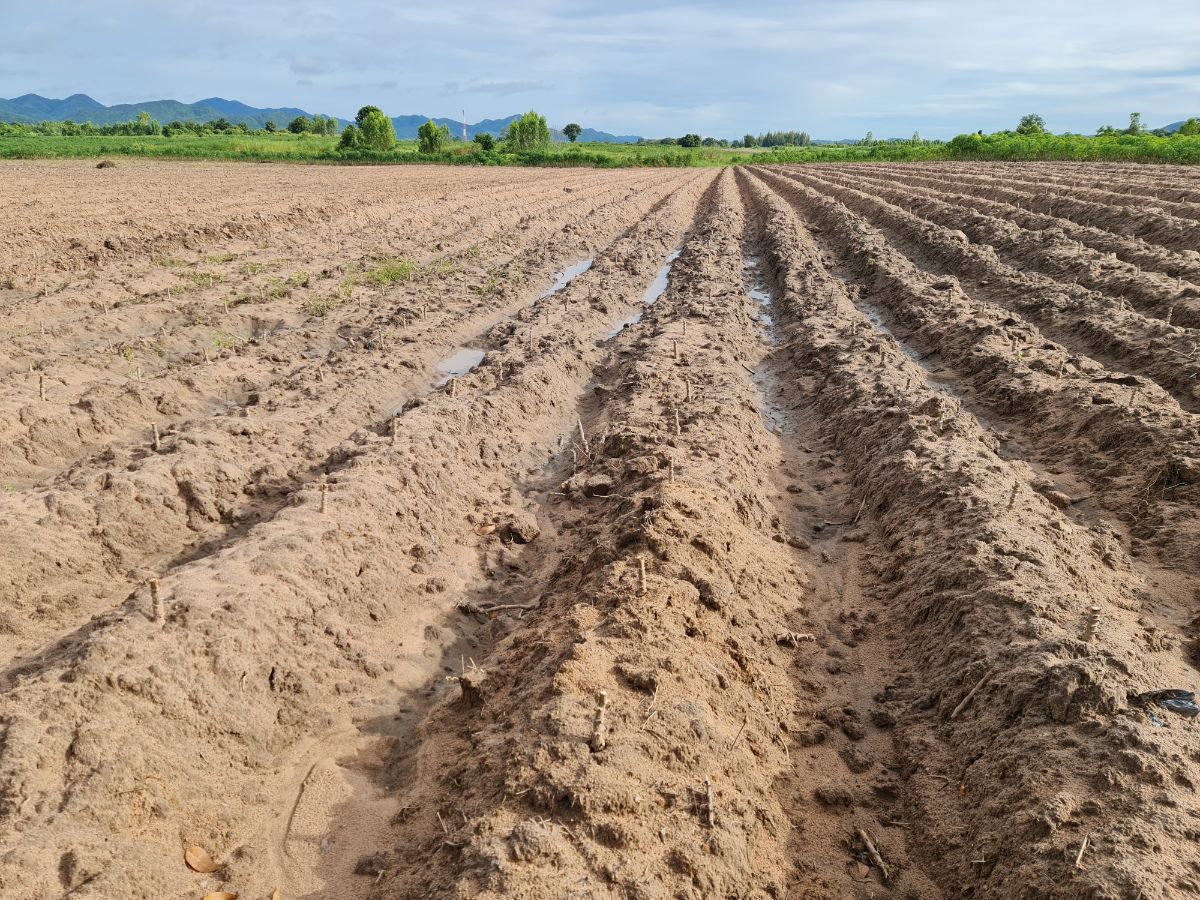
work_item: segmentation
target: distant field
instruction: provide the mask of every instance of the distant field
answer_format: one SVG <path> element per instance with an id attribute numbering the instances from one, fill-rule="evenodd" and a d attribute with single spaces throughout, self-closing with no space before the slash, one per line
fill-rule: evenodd
<path id="1" fill-rule="evenodd" d="M 650 144 L 645 145 L 588 143 L 557 145 L 548 152 L 515 154 L 479 151 L 474 145 L 456 145 L 436 155 L 418 153 L 416 141 L 401 141 L 393 151 L 338 151 L 338 137 L 288 134 L 137 136 L 67 136 L 28 134 L 0 136 L 0 158 L 20 159 L 128 156 L 179 159 L 348 163 L 427 163 L 493 165 L 582 166 L 602 168 L 716 166 L 753 162 L 770 163 L 972 160 L 1017 161 L 1059 160 L 1072 161 L 1127 161 L 1190 164 L 1200 163 L 1200 136 L 1119 135 L 1100 137 L 1069 135 L 1021 135 L 1002 133 L 988 136 L 964 135 L 949 142 L 886 142 L 749 149 L 697 148 Z"/>

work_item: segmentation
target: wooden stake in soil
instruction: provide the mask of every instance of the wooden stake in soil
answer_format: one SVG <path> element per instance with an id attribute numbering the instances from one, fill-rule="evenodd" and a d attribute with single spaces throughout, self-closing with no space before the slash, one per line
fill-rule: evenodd
<path id="1" fill-rule="evenodd" d="M 858 838 L 862 841 L 873 864 L 880 870 L 883 880 L 886 882 L 890 880 L 890 875 L 888 867 L 868 834 L 862 828 L 856 830 Z"/>
<path id="2" fill-rule="evenodd" d="M 949 720 L 954 720 L 968 705 L 978 691 L 992 674 L 991 670 L 985 673 L 960 702 L 952 711 L 949 716 Z"/>
<path id="3" fill-rule="evenodd" d="M 321 487 L 320 513 L 325 515 L 327 508 L 327 499 L 329 491 L 329 486 L 328 482 L 322 482 Z"/>
<path id="4" fill-rule="evenodd" d="M 1087 619 L 1085 625 L 1085 632 L 1083 638 L 1085 642 L 1091 642 L 1095 639 L 1102 610 L 1100 606 L 1093 604 L 1089 609 Z"/>
<path id="5" fill-rule="evenodd" d="M 1077 870 L 1082 868 L 1082 860 L 1085 852 L 1089 844 L 1090 836 L 1085 835 L 1075 859 L 1074 866 Z"/>
<path id="6" fill-rule="evenodd" d="M 391 443 L 394 447 L 398 438 L 398 426 L 399 424 L 397 416 L 393 415 L 390 419 L 390 431 Z"/>
<path id="7" fill-rule="evenodd" d="M 602 690 L 596 694 L 596 706 L 589 746 L 593 752 L 599 752 L 606 748 L 606 727 L 605 716 L 608 699 L 606 692 Z"/>
<path id="8" fill-rule="evenodd" d="M 706 810 L 707 824 L 710 829 L 715 828 L 715 806 L 713 785 L 711 778 L 706 778 L 705 782 L 706 792 Z"/>
<path id="9" fill-rule="evenodd" d="M 161 624 L 165 622 L 165 609 L 163 600 L 160 593 L 160 580 L 156 578 L 149 580 L 149 585 L 151 596 L 153 618 L 155 622 Z"/>
<path id="10" fill-rule="evenodd" d="M 159 429 L 157 423 L 152 423 L 153 449 L 157 452 L 161 450 L 161 438 Z"/>
<path id="11" fill-rule="evenodd" d="M 1019 486 L 1019 482 L 1014 482 L 1008 502 L 1008 509 L 1012 509 L 1014 506 Z"/>
<path id="12" fill-rule="evenodd" d="M 674 361 L 678 362 L 680 358 L 679 351 L 679 343 L 677 339 L 673 339 L 673 349 Z"/>
<path id="13" fill-rule="evenodd" d="M 685 378 L 684 380 L 685 388 L 685 402 L 691 403 L 692 398 L 692 393 L 690 380 Z"/>
<path id="14" fill-rule="evenodd" d="M 583 448 L 585 456 L 590 455 L 589 445 L 587 440 L 584 426 L 581 417 L 577 416 L 577 420 L 581 444 Z"/>
<path id="15" fill-rule="evenodd" d="M 674 411 L 674 416 L 675 432 L 677 436 L 682 434 L 681 427 L 679 411 L 677 408 Z"/>
<path id="16" fill-rule="evenodd" d="M 1166 315 L 1165 322 L 1167 325 L 1171 325 L 1174 310 L 1174 306 L 1170 306 L 1168 310 Z"/>
<path id="17" fill-rule="evenodd" d="M 45 379 L 44 375 L 39 375 L 39 400 L 46 401 L 45 386 Z"/>

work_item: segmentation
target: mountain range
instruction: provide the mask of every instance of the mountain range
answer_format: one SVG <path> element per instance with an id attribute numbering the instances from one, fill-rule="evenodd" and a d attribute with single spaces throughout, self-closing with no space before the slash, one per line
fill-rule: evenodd
<path id="1" fill-rule="evenodd" d="M 32 93 L 9 99 L 0 99 L 0 121 L 31 124 L 43 121 L 70 121 L 103 125 L 133 121 L 142 110 L 159 122 L 205 122 L 223 118 L 234 124 L 244 124 L 252 128 L 262 128 L 269 120 L 282 130 L 294 117 L 312 115 L 300 108 L 257 108 L 237 101 L 214 97 L 188 103 L 172 100 L 158 100 L 132 104 L 104 105 L 85 94 L 78 93 L 62 99 L 47 98 Z M 519 115 L 513 115 L 500 119 L 487 119 L 467 125 L 468 141 L 479 133 L 489 133 L 498 138 Z M 429 119 L 424 115 L 404 115 L 392 118 L 398 139 L 416 140 L 418 127 Z M 640 138 L 632 135 L 615 135 L 585 127 L 580 136 L 581 141 L 609 143 L 634 143 Z M 454 138 L 461 137 L 463 122 L 435 116 L 434 123 L 448 125 Z M 560 129 L 551 129 L 554 140 L 566 140 Z M 349 120 L 338 118 L 339 125 L 345 126 Z"/>

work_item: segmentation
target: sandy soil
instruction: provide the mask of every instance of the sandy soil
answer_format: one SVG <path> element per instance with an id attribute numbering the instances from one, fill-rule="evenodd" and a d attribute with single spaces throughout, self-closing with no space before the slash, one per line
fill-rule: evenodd
<path id="1" fill-rule="evenodd" d="M 5 164 L 0 189 L 0 677 L 0 897 L 197 898 L 222 889 L 247 899 L 560 898 L 1182 897 L 1200 894 L 1194 719 L 1134 698 L 1148 690 L 1196 688 L 1200 473 L 1200 197 L 1192 174 L 1163 167 L 1008 165 L 825 166 L 622 172 L 317 167 L 64 162 Z M 214 873 L 190 870 L 183 853 L 200 846 L 220 865 Z"/>

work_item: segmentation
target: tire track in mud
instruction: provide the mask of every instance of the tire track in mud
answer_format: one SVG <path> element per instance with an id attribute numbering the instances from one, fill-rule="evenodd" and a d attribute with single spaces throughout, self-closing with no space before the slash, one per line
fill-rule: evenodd
<path id="1" fill-rule="evenodd" d="M 855 166 L 830 166 L 821 170 L 874 179 L 894 187 L 914 187 L 929 195 L 956 205 L 1014 223 L 1028 231 L 1043 232 L 1062 236 L 1149 272 L 1157 272 L 1194 283 L 1200 282 L 1200 253 L 1173 251 L 1093 226 L 1083 226 L 1069 220 L 1024 209 L 1014 204 L 969 193 L 967 187 L 948 183 L 921 166 L 900 170 Z"/>
<path id="2" fill-rule="evenodd" d="M 439 625 L 462 585 L 477 576 L 468 519 L 486 512 L 519 520 L 525 504 L 511 488 L 523 467 L 540 464 L 564 425 L 560 386 L 588 378 L 581 335 L 609 327 L 634 272 L 639 290 L 691 217 L 684 191 L 654 219 L 625 233 L 623 251 L 598 263 L 566 291 L 536 300 L 546 330 L 530 348 L 527 327 L 514 321 L 492 329 L 487 358 L 452 391 L 440 390 L 403 415 L 397 437 L 371 436 L 333 472 L 333 487 L 322 503 L 314 486 L 294 495 L 296 502 L 228 548 L 170 572 L 162 581 L 166 621 L 148 619 L 149 601 L 141 592 L 92 630 L 81 643 L 16 679 L 0 703 L 7 731 L 0 753 L 0 807 L 5 811 L 3 841 L 15 848 L 0 864 L 0 885 L 18 878 L 32 896 L 59 896 L 59 872 L 99 873 L 89 889 L 102 891 L 135 878 L 144 891 L 170 893 L 198 880 L 173 860 L 176 842 L 204 843 L 229 862 L 221 875 L 249 895 L 270 891 L 278 883 L 270 835 L 261 832 L 262 815 L 285 824 L 297 800 L 291 779 L 309 746 L 323 759 L 338 747 L 354 753 L 353 734 L 379 726 L 374 711 L 394 709 L 395 698 L 424 685 L 448 640 Z M 62 870 L 61 846 L 72 846 L 73 866 Z M 131 836 L 116 848 L 112 833 Z M 214 806 L 214 790 L 229 802 Z"/>
<path id="3" fill-rule="evenodd" d="M 1029 231 L 1006 220 L 977 212 L 911 187 L 890 184 L 885 180 L 856 175 L 825 179 L 830 183 L 873 194 L 917 216 L 947 228 L 960 230 L 974 243 L 992 246 L 1001 259 L 1018 267 L 1027 266 L 1057 280 L 1070 278 L 1072 282 L 1102 293 L 1117 300 L 1127 299 L 1140 311 L 1193 329 L 1200 325 L 1200 286 L 1116 261 L 1108 254 L 1097 252 L 1059 232 Z"/>
<path id="4" fill-rule="evenodd" d="M 295 398 L 276 398 L 264 391 L 244 414 L 189 420 L 165 435 L 161 453 L 145 446 L 107 454 L 77 466 L 47 488 L 10 495 L 10 514 L 3 523 L 11 575 L 3 589 L 6 631 L 13 636 L 12 654 L 27 654 L 63 627 L 62 615 L 76 622 L 115 605 L 136 585 L 201 555 L 212 554 L 243 538 L 248 529 L 277 515 L 297 494 L 343 462 L 376 435 L 388 433 L 388 417 L 407 402 L 416 402 L 435 378 L 433 361 L 459 343 L 471 344 L 506 316 L 519 316 L 531 300 L 523 282 L 512 287 L 513 298 L 473 323 L 468 319 L 443 336 L 449 344 L 432 343 L 416 358 L 397 368 L 387 353 L 367 352 L 353 363 L 352 383 L 341 385 L 309 374 L 307 389 Z M 622 218 L 654 216 L 677 192 L 687 197 L 696 178 L 673 179 L 626 206 Z M 533 275 L 544 280 L 564 252 L 578 252 L 564 244 Z M 624 242 L 628 226 L 615 239 Z M 57 642 L 48 651 L 62 652 Z"/>
<path id="5" fill-rule="evenodd" d="M 761 190 L 773 266 L 792 328 L 788 331 L 798 367 L 823 372 L 813 400 L 876 526 L 876 571 L 888 590 L 883 598 L 898 667 L 905 669 L 879 696 L 896 717 L 911 849 L 948 892 L 971 891 L 973 896 L 1162 896 L 1196 887 L 1182 862 L 1196 856 L 1182 837 L 1191 786 L 1179 767 L 1197 752 L 1189 729 L 1126 705 L 1125 692 L 1189 681 L 1194 672 L 1177 653 L 1146 654 L 1154 635 L 1137 621 L 1146 595 L 1122 564 L 1110 570 L 1104 555 L 1122 556 L 1067 519 L 997 454 L 995 439 L 928 382 L 924 370 L 871 327 L 781 199 Z M 1079 640 L 1084 609 L 1099 601 L 1103 622 L 1093 643 Z M 1071 866 L 1086 835 L 1093 855 L 1087 867 Z"/>
<path id="6" fill-rule="evenodd" d="M 1084 346 L 1086 355 L 1115 369 L 1118 364 L 1162 386 L 1189 410 L 1200 409 L 1200 344 L 1195 331 L 1165 324 L 1113 303 L 1095 292 L 1057 282 L 1046 276 L 1017 269 L 1000 261 L 993 249 L 971 245 L 961 233 L 925 221 L 878 198 L 855 189 L 833 185 L 797 172 L 769 170 L 769 177 L 780 178 L 796 196 L 812 203 L 815 197 L 845 205 L 922 268 L 933 273 L 950 273 L 974 295 L 1027 316 L 1050 336 L 1069 347 Z M 954 281 L 942 279 L 945 287 L 953 287 Z"/>
<path id="7" fill-rule="evenodd" d="M 351 353 L 329 353 L 330 361 L 355 360 L 354 345 L 381 346 L 399 340 L 410 344 L 428 339 L 430 329 L 445 327 L 435 304 L 440 292 L 457 284 L 466 298 L 479 291 L 456 317 L 465 321 L 485 315 L 491 305 L 501 306 L 511 277 L 521 276 L 523 268 L 541 261 L 527 256 L 553 238 L 563 251 L 596 229 L 592 225 L 577 230 L 580 237 L 564 240 L 553 220 L 538 231 L 522 231 L 522 240 L 485 268 L 499 275 L 481 276 L 486 284 L 496 283 L 495 293 L 485 295 L 470 275 L 460 278 L 415 279 L 411 286 L 385 294 L 388 308 L 371 326 L 354 328 L 334 317 L 316 332 L 273 329 L 276 340 L 255 338 L 255 346 L 241 345 L 221 353 L 216 365 L 206 365 L 198 350 L 176 368 L 141 382 L 131 379 L 123 384 L 111 384 L 103 374 L 101 385 L 79 384 L 83 393 L 61 400 L 62 387 L 47 372 L 19 376 L 20 392 L 38 391 L 39 379 L 46 378 L 50 409 L 42 402 L 11 398 L 13 431 L 0 449 L 13 466 L 23 456 L 30 469 L 9 469 L 0 477 L 12 484 L 14 475 L 23 475 L 124 438 L 144 439 L 154 421 L 164 429 L 176 427 L 182 418 L 276 402 L 277 385 L 296 387 L 298 372 L 311 377 L 302 360 L 323 347 L 350 349 Z M 619 187 L 583 200 L 588 218 L 640 195 Z M 378 309 L 381 300 L 372 292 L 350 304 L 357 308 Z M 337 377 L 340 366 L 318 359 L 322 380 L 327 370 Z M 436 326 L 422 315 L 427 304 L 435 307 Z M 300 366 L 281 370 L 278 363 L 299 360 Z"/>

